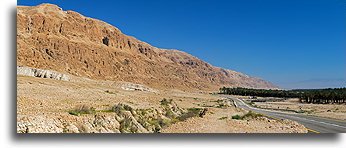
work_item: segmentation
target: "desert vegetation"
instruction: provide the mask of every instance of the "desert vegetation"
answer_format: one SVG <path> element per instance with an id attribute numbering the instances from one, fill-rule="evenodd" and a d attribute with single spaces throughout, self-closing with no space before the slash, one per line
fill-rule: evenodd
<path id="1" fill-rule="evenodd" d="M 228 88 L 224 87 L 219 89 L 221 94 L 235 95 L 248 96 L 269 97 L 291 98 L 299 98 L 301 103 L 312 103 L 321 104 L 336 103 L 340 104 L 342 103 L 346 103 L 346 88 L 339 88 L 317 89 L 304 89 L 282 90 L 277 90 L 255 89 L 236 87 L 238 88 Z"/>
<path id="2" fill-rule="evenodd" d="M 80 105 L 76 106 L 73 110 L 69 110 L 68 113 L 71 115 L 75 115 L 77 116 L 91 114 L 96 114 L 100 112 L 104 112 L 115 113 L 114 118 L 120 123 L 119 130 L 122 133 L 134 133 L 151 132 L 158 133 L 163 128 L 167 127 L 172 124 L 182 121 L 192 117 L 203 117 L 208 109 L 198 108 L 186 108 L 186 109 L 178 107 L 176 103 L 171 99 L 164 99 L 160 101 L 161 107 L 163 108 L 162 112 L 154 108 L 140 109 L 136 109 L 129 105 L 121 103 L 113 106 L 108 110 L 97 110 L 93 107 L 86 105 Z"/>
<path id="3" fill-rule="evenodd" d="M 252 119 L 264 116 L 261 114 L 255 113 L 251 111 L 247 112 L 246 114 L 242 115 L 236 115 L 232 116 L 232 119 L 242 120 L 251 118 Z"/>
<path id="4" fill-rule="evenodd" d="M 96 108 L 85 105 L 79 105 L 74 108 L 76 109 L 70 110 L 67 112 L 72 115 L 77 115 L 88 114 L 95 113 L 95 109 Z"/>

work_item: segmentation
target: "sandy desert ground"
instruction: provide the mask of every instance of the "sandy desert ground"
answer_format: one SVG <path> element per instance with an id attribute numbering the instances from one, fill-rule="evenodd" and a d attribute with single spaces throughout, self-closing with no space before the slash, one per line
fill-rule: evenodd
<path id="1" fill-rule="evenodd" d="M 274 120 L 270 120 L 264 117 L 248 118 L 244 120 L 231 119 L 235 115 L 243 115 L 248 112 L 234 107 L 233 103 L 216 95 L 202 92 L 186 92 L 178 90 L 159 90 L 147 89 L 151 91 L 126 90 L 127 86 L 133 85 L 125 82 L 99 81 L 74 77 L 71 81 L 52 80 L 52 79 L 23 76 L 17 76 L 17 133 L 78 133 L 82 132 L 89 133 L 119 133 L 124 132 L 147 133 L 157 132 L 166 133 L 306 133 L 307 131 L 304 126 L 295 122 L 284 120 L 278 121 Z M 169 119 L 168 111 L 172 111 L 174 115 L 185 115 L 182 113 L 195 108 L 206 109 L 205 115 L 190 117 L 185 120 Z M 83 105 L 92 107 L 95 111 L 89 114 L 73 115 L 68 112 Z M 112 107 L 118 104 L 125 104 L 123 111 L 118 113 L 114 112 Z M 162 99 L 172 100 L 173 104 L 162 105 Z M 156 126 L 157 119 L 161 119 L 166 124 L 160 126 Z M 126 109 L 126 105 L 130 106 L 130 109 Z"/>

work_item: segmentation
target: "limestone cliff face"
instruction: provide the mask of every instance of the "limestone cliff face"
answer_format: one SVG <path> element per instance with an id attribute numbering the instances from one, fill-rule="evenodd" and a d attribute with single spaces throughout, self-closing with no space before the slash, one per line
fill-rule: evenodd
<path id="1" fill-rule="evenodd" d="M 48 4 L 42 4 L 34 7 L 22 6 L 17 6 L 17 65 L 57 71 L 60 72 L 95 79 L 121 81 L 125 81 L 148 85 L 155 88 L 164 88 L 168 89 L 172 88 L 183 89 L 200 89 L 207 90 L 216 89 L 221 86 L 225 86 L 260 88 L 277 88 L 273 84 L 258 78 L 251 77 L 234 71 L 215 67 L 199 59 L 184 52 L 176 50 L 159 49 L 137 39 L 133 37 L 125 35 L 117 28 L 99 20 L 85 17 L 76 12 L 70 11 L 64 11 L 56 5 Z"/>

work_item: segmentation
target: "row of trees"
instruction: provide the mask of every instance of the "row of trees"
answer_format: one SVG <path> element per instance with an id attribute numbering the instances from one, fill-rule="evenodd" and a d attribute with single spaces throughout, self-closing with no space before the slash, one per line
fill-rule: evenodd
<path id="1" fill-rule="evenodd" d="M 219 89 L 221 94 L 237 95 L 248 96 L 269 97 L 291 98 L 299 98 L 302 103 L 325 103 L 323 104 L 330 103 L 346 103 L 346 88 L 339 88 L 317 89 L 300 89 L 286 90 L 256 89 L 243 88 L 239 87 L 235 88 L 228 88 L 224 87 Z"/>

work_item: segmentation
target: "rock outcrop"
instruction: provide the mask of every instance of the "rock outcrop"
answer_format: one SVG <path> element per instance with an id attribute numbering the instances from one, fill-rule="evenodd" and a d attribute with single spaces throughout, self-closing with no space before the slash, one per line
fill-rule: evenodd
<path id="1" fill-rule="evenodd" d="M 151 88 L 146 87 L 142 85 L 130 83 L 123 83 L 121 87 L 121 88 L 125 90 L 136 91 L 143 91 L 154 92 L 158 92 L 158 90 L 155 90 Z"/>
<path id="2" fill-rule="evenodd" d="M 159 88 L 170 89 L 174 88 L 187 90 L 191 89 L 214 90 L 222 86 L 237 87 L 264 88 L 278 88 L 271 83 L 258 78 L 248 76 L 241 73 L 221 68 L 215 67 L 199 59 L 184 52 L 176 50 L 159 49 L 125 34 L 115 27 L 102 21 L 86 17 L 74 11 L 64 11 L 56 5 L 48 4 L 42 4 L 34 7 L 22 6 L 17 6 L 17 62 L 19 66 L 24 66 L 52 70 L 73 75 L 99 80 L 124 81 L 140 84 L 147 85 L 154 88 Z"/>
<path id="3" fill-rule="evenodd" d="M 17 66 L 17 75 L 29 76 L 33 77 L 48 78 L 52 79 L 59 80 L 69 81 L 70 78 L 71 77 L 66 74 L 63 74 L 55 71 L 47 70 L 40 69 L 34 68 L 25 67 Z"/>
<path id="4" fill-rule="evenodd" d="M 101 112 L 78 115 L 77 114 L 71 115 L 65 114 L 56 116 L 53 118 L 48 118 L 44 115 L 31 115 L 27 116 L 23 115 L 17 116 L 17 133 L 151 133 L 160 132 L 161 129 L 174 123 L 186 120 L 187 118 L 198 117 L 204 111 L 204 115 L 207 110 L 192 108 L 194 109 L 185 109 L 178 107 L 176 103 L 171 100 L 161 100 L 162 107 L 158 108 L 136 109 L 126 104 L 118 104 L 112 107 L 112 110 L 105 112 Z"/>

